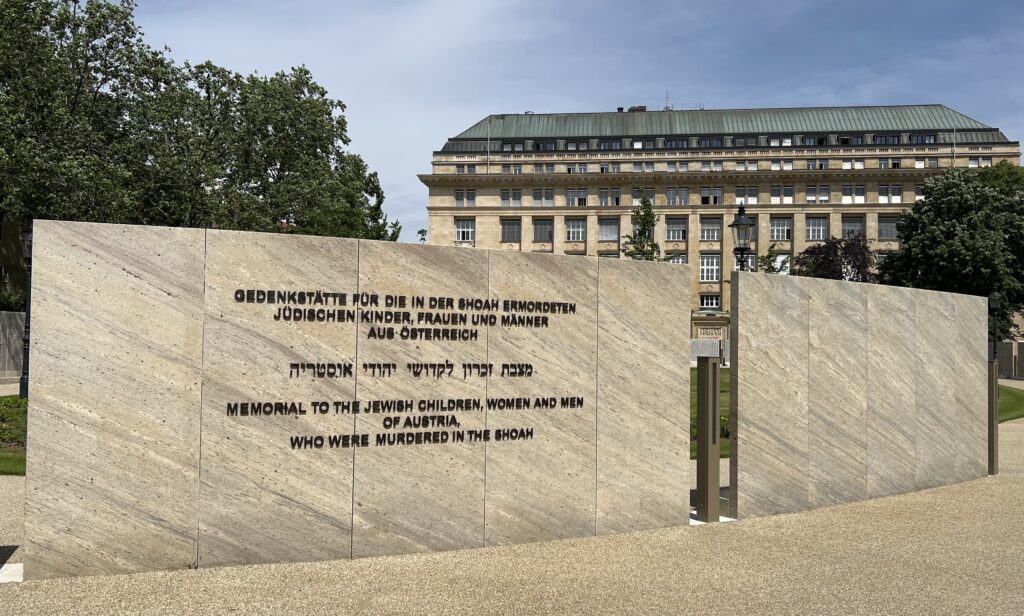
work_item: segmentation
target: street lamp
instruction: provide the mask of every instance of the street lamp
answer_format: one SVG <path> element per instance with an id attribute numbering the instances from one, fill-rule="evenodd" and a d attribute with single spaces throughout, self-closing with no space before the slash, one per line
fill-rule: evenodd
<path id="1" fill-rule="evenodd" d="M 739 266 L 740 271 L 748 271 L 748 258 L 750 251 L 751 230 L 754 224 L 745 214 L 745 207 L 740 205 L 737 215 L 734 220 L 729 226 L 732 232 L 734 247 L 733 252 Z"/>
<path id="2" fill-rule="evenodd" d="M 991 349 L 990 347 L 991 361 L 997 360 L 998 352 L 997 325 L 998 314 L 1001 306 L 1002 295 L 997 290 L 989 295 L 989 330 Z"/>

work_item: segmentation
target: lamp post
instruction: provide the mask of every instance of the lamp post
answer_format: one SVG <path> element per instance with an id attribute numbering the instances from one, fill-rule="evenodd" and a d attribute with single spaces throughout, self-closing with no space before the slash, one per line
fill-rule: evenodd
<path id="1" fill-rule="evenodd" d="M 993 475 L 998 473 L 998 351 L 997 321 L 1002 299 L 1001 294 L 997 291 L 989 295 L 989 336 L 991 348 L 988 369 L 988 474 Z"/>
<path id="2" fill-rule="evenodd" d="M 997 319 L 1001 304 L 1002 296 L 997 290 L 989 295 L 989 335 L 991 347 L 990 350 L 990 359 L 994 361 L 998 359 Z"/>
<path id="3" fill-rule="evenodd" d="M 748 261 L 750 250 L 751 230 L 754 224 L 745 214 L 745 207 L 740 205 L 737 215 L 734 220 L 729 226 L 732 231 L 734 247 L 733 252 L 737 262 L 740 271 L 748 271 Z"/>

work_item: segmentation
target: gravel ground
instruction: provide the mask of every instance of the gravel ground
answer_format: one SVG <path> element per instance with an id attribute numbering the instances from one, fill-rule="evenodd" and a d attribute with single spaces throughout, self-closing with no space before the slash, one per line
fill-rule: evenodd
<path id="1" fill-rule="evenodd" d="M 1003 474 L 963 484 L 808 512 L 716 525 L 457 552 L 306 564 L 273 565 L 54 580 L 0 586 L 0 614 L 220 614 L 343 614 L 347 613 L 456 614 L 624 614 L 739 613 L 864 614 L 1024 614 L 1024 457 L 1024 420 L 1001 426 Z M 12 536 L 6 512 L 0 520 L 0 537 Z M 8 482 L 0 484 L 6 498 Z"/>

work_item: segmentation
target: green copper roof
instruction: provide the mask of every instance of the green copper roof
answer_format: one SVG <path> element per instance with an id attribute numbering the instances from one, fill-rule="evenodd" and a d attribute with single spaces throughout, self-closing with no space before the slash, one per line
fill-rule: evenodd
<path id="1" fill-rule="evenodd" d="M 852 132 L 910 131 L 927 130 L 983 130 L 992 128 L 943 105 L 919 105 L 712 110 L 654 111 L 544 114 L 502 114 L 489 116 L 454 138 L 457 139 L 528 139 L 549 138 L 688 135 L 745 134 Z"/>

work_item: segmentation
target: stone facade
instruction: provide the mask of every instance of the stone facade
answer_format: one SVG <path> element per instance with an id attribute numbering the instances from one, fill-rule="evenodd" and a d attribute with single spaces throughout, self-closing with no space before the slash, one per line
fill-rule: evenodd
<path id="1" fill-rule="evenodd" d="M 881 253 L 899 249 L 893 220 L 920 196 L 926 179 L 948 167 L 980 167 L 1006 160 L 1018 165 L 1021 147 L 998 132 L 950 110 L 934 114 L 934 105 L 903 108 L 852 108 L 779 110 L 635 111 L 607 114 L 507 114 L 489 117 L 433 154 L 431 173 L 419 176 L 428 188 L 428 243 L 529 252 L 544 252 L 619 257 L 621 236 L 631 232 L 631 208 L 641 194 L 650 194 L 659 217 L 654 236 L 666 255 L 690 264 L 692 338 L 725 337 L 730 293 L 728 272 L 736 269 L 729 227 L 741 203 L 758 224 L 752 247 L 758 256 L 767 255 L 770 246 L 790 257 L 825 239 L 859 229 Z M 761 127 L 747 125 L 743 146 L 741 132 L 710 128 L 713 122 L 740 124 L 752 113 L 762 112 L 772 120 Z M 651 132 L 658 123 L 707 127 L 704 132 L 678 135 Z M 794 125 L 788 132 L 772 131 L 789 115 L 825 117 L 814 125 Z M 907 128 L 903 113 L 933 114 L 920 131 Z M 558 126 L 589 126 L 590 134 L 557 135 Z M 857 113 L 867 118 L 844 129 L 842 118 Z M 551 225 L 551 237 L 533 233 L 537 224 Z M 617 133 L 636 126 L 647 128 L 637 133 Z M 485 142 L 481 126 L 492 124 Z M 702 256 L 716 267 L 701 268 Z M 714 137 L 706 148 L 703 137 Z M 459 224 L 468 225 L 459 237 Z M 503 225 L 511 225 L 503 238 Z"/>
<path id="2" fill-rule="evenodd" d="M 25 551 L 25 579 L 426 552 L 686 525 L 689 512 L 689 357 L 689 314 L 671 308 L 689 302 L 688 266 L 302 236 L 37 221 L 35 229 Z"/>

